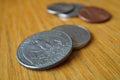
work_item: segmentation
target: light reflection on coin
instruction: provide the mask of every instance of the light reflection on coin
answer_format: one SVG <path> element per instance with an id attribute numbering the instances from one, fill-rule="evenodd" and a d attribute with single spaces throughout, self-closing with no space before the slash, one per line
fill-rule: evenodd
<path id="1" fill-rule="evenodd" d="M 66 33 L 70 36 L 71 36 L 73 43 L 73 47 L 74 49 L 78 49 L 83 47 L 90 41 L 91 37 L 90 32 L 85 28 L 78 25 L 60 25 L 62 26 L 58 26 L 52 29 L 55 30 L 62 31 Z"/>
<path id="2" fill-rule="evenodd" d="M 46 69 L 51 68 L 61 63 L 62 62 L 69 56 L 72 49 L 72 41 L 70 37 L 65 33 L 60 31 L 45 31 L 43 32 L 37 33 L 29 37 L 23 41 L 20 45 L 17 50 L 17 59 L 19 62 L 19 63 L 28 68 L 37 69 Z"/>

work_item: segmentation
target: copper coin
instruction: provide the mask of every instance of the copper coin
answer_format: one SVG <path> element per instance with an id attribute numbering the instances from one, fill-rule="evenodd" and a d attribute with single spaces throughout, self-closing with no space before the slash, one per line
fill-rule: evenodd
<path id="1" fill-rule="evenodd" d="M 79 10 L 79 12 L 78 16 L 84 20 L 88 22 L 103 22 L 109 20 L 111 17 L 110 13 L 109 13 L 105 10 L 104 9 L 92 6 L 90 7 L 84 7 Z"/>

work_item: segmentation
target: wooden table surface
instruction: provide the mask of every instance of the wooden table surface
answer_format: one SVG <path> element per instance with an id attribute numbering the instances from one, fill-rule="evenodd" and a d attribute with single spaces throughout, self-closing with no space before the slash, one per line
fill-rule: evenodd
<path id="1" fill-rule="evenodd" d="M 97 6 L 105 9 L 112 14 L 112 18 L 110 21 L 103 23 L 88 23 L 82 20 L 77 17 L 75 18 L 71 18 L 64 20 L 54 15 L 47 13 L 46 9 L 47 5 L 51 4 L 52 3 L 60 1 L 58 0 L 0 0 L 0 80 L 120 80 L 120 1 L 118 0 L 61 0 L 62 2 L 81 3 L 87 6 Z M 45 30 L 49 30 L 59 25 L 63 25 L 64 24 L 76 24 L 85 26 L 90 31 L 92 35 L 92 39 L 90 43 L 85 47 L 79 50 L 75 51 L 73 51 L 68 59 L 62 64 L 56 67 L 49 70 L 34 70 L 28 69 L 20 65 L 16 59 L 16 50 L 18 46 L 21 42 L 23 40 L 27 37 L 37 32 L 43 31 Z"/>

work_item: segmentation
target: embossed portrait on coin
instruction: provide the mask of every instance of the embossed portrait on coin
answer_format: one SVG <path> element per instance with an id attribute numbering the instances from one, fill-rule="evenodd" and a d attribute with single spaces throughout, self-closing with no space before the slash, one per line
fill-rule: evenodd
<path id="1" fill-rule="evenodd" d="M 56 38 L 57 39 L 53 39 L 49 41 L 49 39 L 43 40 L 45 39 L 38 39 L 30 41 L 26 46 L 23 51 L 23 54 L 24 56 L 31 64 L 36 65 L 43 64 L 48 62 L 50 62 L 48 61 L 52 59 L 51 55 L 55 56 L 55 54 L 56 56 L 58 52 L 63 51 L 61 50 L 64 45 L 63 44 L 60 40 Z"/>

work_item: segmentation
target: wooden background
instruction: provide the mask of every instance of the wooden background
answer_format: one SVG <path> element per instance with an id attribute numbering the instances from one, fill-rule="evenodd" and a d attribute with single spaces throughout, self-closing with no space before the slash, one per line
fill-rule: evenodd
<path id="1" fill-rule="evenodd" d="M 56 16 L 51 14 L 47 13 L 46 9 L 47 5 L 51 4 L 52 3 L 60 1 L 58 0 L 0 0 L 0 80 L 120 80 L 120 1 L 118 0 L 59 0 L 62 2 L 68 2 L 81 3 L 87 6 L 97 6 L 105 9 L 113 15 L 112 19 L 106 23 L 102 23 L 98 24 L 88 23 L 76 17 L 77 18 L 70 18 L 66 20 L 63 20 Z M 37 32 L 43 31 L 45 30 L 49 30 L 59 25 L 63 25 L 64 24 L 75 24 L 82 25 L 89 29 L 92 35 L 92 39 L 90 43 L 85 47 L 79 50 L 75 51 L 70 55 L 69 59 L 59 66 L 49 70 L 36 70 L 38 71 L 28 69 L 20 65 L 16 59 L 16 50 L 21 41 L 27 37 Z"/>

